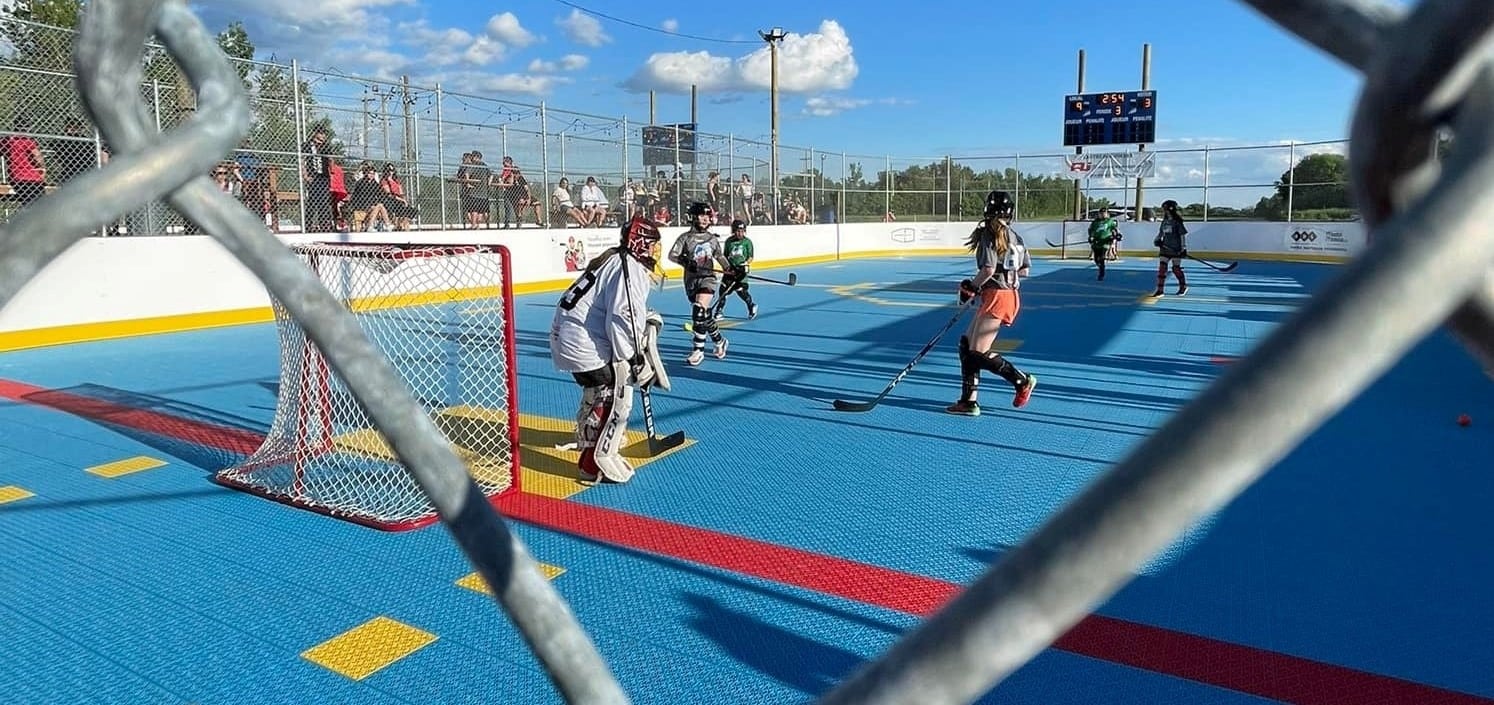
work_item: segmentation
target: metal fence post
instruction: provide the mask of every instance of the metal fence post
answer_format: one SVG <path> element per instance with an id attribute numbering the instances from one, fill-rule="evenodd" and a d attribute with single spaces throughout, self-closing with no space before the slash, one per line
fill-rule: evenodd
<path id="1" fill-rule="evenodd" d="M 1019 152 L 1014 155 L 1014 169 L 1015 169 L 1013 190 L 1015 195 L 1015 203 L 1013 209 L 1013 219 L 1019 219 L 1021 210 L 1022 198 L 1021 193 L 1022 179 L 1021 158 Z M 1060 240 L 1063 235 L 1060 234 Z"/>
<path id="2" fill-rule="evenodd" d="M 1287 176 L 1288 180 L 1286 211 L 1286 221 L 1292 223 L 1293 219 L 1296 157 L 1295 159 L 1295 140 L 1290 142 L 1289 151 L 1289 160 Z"/>
<path id="3" fill-rule="evenodd" d="M 892 212 L 891 205 L 891 199 L 895 188 L 895 184 L 890 155 L 884 155 L 885 159 L 885 169 L 886 177 L 884 180 L 884 214 L 883 219 L 886 220 L 886 214 Z"/>
<path id="4" fill-rule="evenodd" d="M 542 193 L 540 197 L 545 206 L 543 210 L 545 227 L 550 228 L 552 224 L 550 220 L 549 195 L 551 191 L 548 186 L 550 182 L 550 176 L 548 156 L 548 146 L 547 111 L 545 102 L 541 101 L 539 108 L 540 114 L 541 159 L 542 177 Z"/>
<path id="5" fill-rule="evenodd" d="M 439 82 L 434 86 L 435 96 L 436 143 L 436 159 L 438 176 L 445 174 L 444 153 L 444 125 L 442 108 L 443 98 L 443 89 Z M 441 229 L 445 229 L 448 223 L 447 196 L 445 179 L 441 178 L 439 182 L 438 193 L 440 220 Z"/>
<path id="6" fill-rule="evenodd" d="M 945 177 L 946 187 L 945 191 L 946 201 L 945 218 L 946 222 L 951 221 L 952 209 L 951 205 L 952 187 L 952 157 L 946 154 L 945 163 L 946 170 Z"/>
<path id="7" fill-rule="evenodd" d="M 843 150 L 840 155 L 841 159 L 841 168 L 842 174 L 840 190 L 840 211 L 838 215 L 838 222 L 845 222 L 848 212 L 847 196 L 848 168 L 847 155 Z"/>
<path id="8" fill-rule="evenodd" d="M 299 59 L 292 59 L 291 67 L 293 102 L 293 120 L 296 132 L 296 168 L 300 232 L 304 233 L 308 232 L 305 179 L 303 172 L 305 155 L 303 151 L 306 139 L 300 80 Z"/>
<path id="9" fill-rule="evenodd" d="M 1203 179 L 1203 211 L 1202 222 L 1208 222 L 1209 210 L 1209 184 L 1210 154 L 1211 150 L 1209 145 L 1205 145 L 1204 150 Z"/>

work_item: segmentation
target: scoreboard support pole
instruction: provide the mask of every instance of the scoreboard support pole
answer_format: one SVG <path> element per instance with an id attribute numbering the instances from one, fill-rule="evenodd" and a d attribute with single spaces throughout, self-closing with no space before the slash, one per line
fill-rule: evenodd
<path id="1" fill-rule="evenodd" d="M 1085 88 L 1086 53 L 1084 49 L 1078 49 L 1077 94 L 1083 95 Z M 1074 220 L 1080 220 L 1084 219 L 1084 206 L 1080 181 L 1077 177 L 1074 181 Z M 1082 155 L 1083 151 L 1082 145 L 1075 145 L 1075 156 Z M 1066 257 L 1065 248 L 1061 248 L 1060 257 Z"/>
<path id="2" fill-rule="evenodd" d="M 1151 44 L 1143 44 L 1142 61 L 1141 91 L 1150 90 Z M 1136 194 L 1133 214 L 1135 220 L 1139 222 L 1142 218 L 1143 208 L 1144 180 L 1140 175 L 1139 169 L 1136 181 Z M 1146 144 L 1142 143 L 1138 145 L 1138 152 L 1145 152 Z"/>

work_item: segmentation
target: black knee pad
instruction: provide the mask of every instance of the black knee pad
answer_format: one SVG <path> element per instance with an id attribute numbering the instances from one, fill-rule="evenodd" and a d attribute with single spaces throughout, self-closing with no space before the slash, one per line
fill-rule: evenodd
<path id="1" fill-rule="evenodd" d="M 692 327 L 695 331 L 703 333 L 709 333 L 715 329 L 715 320 L 708 308 L 699 304 L 692 303 Z"/>

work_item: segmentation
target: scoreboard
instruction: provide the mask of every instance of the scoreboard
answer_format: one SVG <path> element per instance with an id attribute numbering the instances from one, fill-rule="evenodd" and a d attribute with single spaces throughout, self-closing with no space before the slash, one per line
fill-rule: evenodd
<path id="1" fill-rule="evenodd" d="M 1064 146 L 1117 145 L 1152 143 L 1156 141 L 1156 91 L 1126 91 L 1069 95 L 1065 97 L 1064 120 Z"/>

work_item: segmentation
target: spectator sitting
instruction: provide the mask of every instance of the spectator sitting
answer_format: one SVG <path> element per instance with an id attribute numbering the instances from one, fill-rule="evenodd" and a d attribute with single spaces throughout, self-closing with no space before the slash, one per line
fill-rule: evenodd
<path id="1" fill-rule="evenodd" d="M 350 191 L 348 205 L 352 212 L 353 218 L 352 229 L 361 232 L 371 229 L 378 230 L 388 230 L 393 226 L 388 210 L 383 202 L 384 192 L 380 185 L 374 165 L 364 161 L 359 168 L 359 175 Z"/>
<path id="2" fill-rule="evenodd" d="M 553 217 L 562 218 L 566 217 L 581 227 L 588 227 L 591 223 L 589 213 L 576 207 L 569 192 L 569 183 L 568 178 L 562 177 L 551 195 L 551 209 Z M 563 223 L 562 227 L 569 227 Z"/>
<path id="3" fill-rule="evenodd" d="M 609 204 L 595 177 L 588 177 L 580 192 L 581 210 L 588 216 L 590 225 L 594 227 L 601 227 L 605 222 L 608 214 Z"/>

